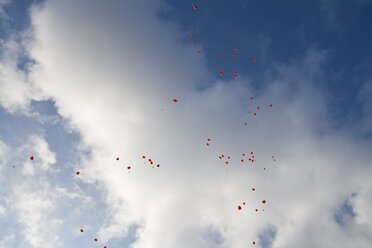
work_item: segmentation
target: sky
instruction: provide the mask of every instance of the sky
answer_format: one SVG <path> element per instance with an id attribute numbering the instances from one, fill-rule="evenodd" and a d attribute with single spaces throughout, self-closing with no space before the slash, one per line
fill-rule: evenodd
<path id="1" fill-rule="evenodd" d="M 372 247 L 372 48 L 372 0 L 257 1 L 241 0 L 220 1 L 134 0 L 90 0 L 0 0 L 0 248 L 56 248 L 60 247 L 141 248 L 293 248 Z"/>

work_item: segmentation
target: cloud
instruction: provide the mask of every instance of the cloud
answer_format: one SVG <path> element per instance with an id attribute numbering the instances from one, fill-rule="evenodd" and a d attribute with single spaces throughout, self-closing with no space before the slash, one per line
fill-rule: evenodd
<path id="1" fill-rule="evenodd" d="M 103 190 L 106 209 L 96 210 L 106 212 L 106 217 L 99 233 L 103 242 L 128 235 L 131 228 L 137 229 L 131 243 L 133 248 L 154 247 L 244 247 L 262 238 L 268 230 L 275 230 L 275 237 L 268 237 L 273 247 L 370 247 L 371 225 L 368 218 L 371 167 L 369 166 L 371 145 L 368 141 L 356 139 L 355 134 L 347 130 L 332 130 L 327 113 L 326 96 L 315 82 L 324 79 L 321 65 L 327 57 L 326 52 L 310 49 L 301 60 L 285 65 L 273 65 L 274 73 L 267 77 L 261 90 L 253 88 L 248 78 L 241 78 L 233 82 L 217 81 L 201 90 L 197 89 L 209 76 L 204 56 L 195 56 L 191 46 L 180 42 L 183 35 L 175 25 L 161 22 L 155 15 L 164 3 L 160 1 L 113 1 L 109 4 L 92 0 L 88 6 L 82 1 L 48 1 L 32 10 L 32 40 L 25 47 L 35 64 L 30 69 L 29 79 L 41 94 L 54 100 L 59 113 L 82 136 L 82 146 L 89 148 L 90 153 L 82 158 L 81 181 Z M 56 208 L 50 196 L 26 191 L 16 205 L 23 223 L 35 223 L 46 218 L 39 213 Z M 334 219 L 335 211 L 353 194 L 352 208 L 355 213 L 350 232 L 345 232 Z M 23 93 L 17 102 L 17 96 L 1 101 L 9 109 L 27 106 L 28 93 Z M 241 165 L 242 153 L 254 152 L 258 162 Z M 34 196 L 39 200 L 31 204 L 33 219 L 26 219 L 30 210 L 24 208 Z M 142 159 L 143 154 L 161 165 L 154 168 Z M 232 158 L 227 166 L 217 158 L 222 153 Z M 54 247 L 58 246 L 59 239 L 51 235 L 47 242 Z M 29 234 L 39 233 L 39 229 L 25 224 Z M 35 248 L 42 242 L 37 238 L 27 238 Z M 51 155 L 45 154 L 47 166 L 54 160 Z M 205 146 L 207 138 L 211 138 L 211 146 Z M 16 188 L 16 193 L 21 193 L 25 187 Z M 241 211 L 236 208 L 246 202 Z M 45 144 L 38 147 L 45 152 Z M 174 97 L 178 99 L 177 103 L 171 102 Z M 254 102 L 248 100 L 253 94 Z M 252 116 L 255 110 L 259 116 Z M 41 164 L 40 168 L 50 168 Z"/>
<path id="2" fill-rule="evenodd" d="M 21 153 L 28 152 L 29 156 L 35 157 L 33 160 L 27 160 L 23 164 L 23 173 L 26 175 L 31 175 L 35 174 L 35 170 L 43 171 L 47 171 L 51 165 L 53 165 L 56 161 L 56 155 L 52 152 L 49 149 L 48 143 L 41 137 L 37 135 L 31 135 L 29 139 L 25 146 L 21 147 Z"/>
<path id="3" fill-rule="evenodd" d="M 43 99 L 36 88 L 28 81 L 27 72 L 19 67 L 20 61 L 24 51 L 22 45 L 18 42 L 16 37 L 13 36 L 6 40 L 1 40 L 0 47 L 0 106 L 2 107 L 11 113 L 19 112 L 28 113 L 30 109 L 30 104 L 31 100 L 39 100 Z"/>
<path id="4" fill-rule="evenodd" d="M 12 247 L 13 244 L 14 246 L 15 237 L 14 235 L 10 235 L 8 236 L 7 236 L 0 240 L 0 247 L 4 248 L 8 247 Z"/>
<path id="5" fill-rule="evenodd" d="M 6 5 L 10 3 L 10 0 L 0 0 L 0 18 L 3 18 L 7 16 L 5 11 L 4 8 Z"/>
<path id="6" fill-rule="evenodd" d="M 48 144 L 44 138 L 33 133 L 25 143 L 20 147 L 12 147 L 1 141 L 0 152 L 5 151 L 1 155 L 6 154 L 6 160 L 0 160 L 0 182 L 2 186 L 2 191 L 0 197 L 0 226 L 2 226 L 2 232 L 0 235 L 0 247 L 65 247 L 69 240 L 65 240 L 65 236 L 69 236 L 78 231 L 83 222 L 79 218 L 74 216 L 68 219 L 68 213 L 74 213 L 79 210 L 84 211 L 88 204 L 92 205 L 89 194 L 82 194 L 78 187 L 73 184 L 74 180 L 58 179 L 62 174 L 60 169 L 51 167 L 56 163 L 55 155 L 50 149 Z M 67 224 L 74 229 L 67 232 L 65 228 Z M 33 162 L 29 158 L 31 153 L 34 157 Z M 78 220 L 78 224 L 73 223 L 75 218 Z M 88 218 L 84 223 L 89 223 Z M 75 187 L 74 191 L 70 190 Z M 63 220 L 60 215 L 64 216 Z"/>
<path id="7" fill-rule="evenodd" d="M 4 207 L 0 205 L 0 218 L 3 216 L 6 211 L 6 209 Z"/>

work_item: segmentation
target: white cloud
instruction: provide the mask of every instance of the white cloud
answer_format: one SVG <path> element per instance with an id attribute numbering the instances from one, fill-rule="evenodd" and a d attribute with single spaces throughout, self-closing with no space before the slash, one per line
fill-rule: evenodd
<path id="1" fill-rule="evenodd" d="M 21 147 L 19 153 L 23 154 L 23 157 L 26 153 L 28 156 L 24 157 L 23 170 L 24 175 L 31 175 L 35 174 L 35 170 L 39 171 L 44 172 L 48 170 L 50 166 L 56 163 L 56 156 L 54 152 L 50 151 L 48 143 L 46 142 L 44 138 L 37 135 L 31 135 L 28 139 L 28 141 L 25 146 Z M 33 158 L 33 160 L 30 159 L 31 155 Z"/>
<path id="2" fill-rule="evenodd" d="M 39 92 L 29 81 L 27 77 L 27 73 L 23 70 L 19 68 L 19 61 L 23 51 L 22 46 L 17 42 L 15 37 L 11 37 L 7 40 L 1 40 L 0 47 L 0 106 L 1 106 L 11 113 L 19 111 L 26 113 L 29 111 L 29 104 L 32 99 L 39 100 L 43 99 Z"/>
<path id="3" fill-rule="evenodd" d="M 0 160 L 1 189 L 0 200 L 0 224 L 2 231 L 0 235 L 0 247 L 31 247 L 35 248 L 44 247 L 65 247 L 68 242 L 72 237 L 73 230 L 65 231 L 66 225 L 76 230 L 82 224 L 80 216 L 68 217 L 69 210 L 74 213 L 85 210 L 87 204 L 92 204 L 90 197 L 79 191 L 71 177 L 69 184 L 68 178 L 60 178 L 63 174 L 60 169 L 50 167 L 56 163 L 55 153 L 49 149 L 49 145 L 42 136 L 33 134 L 29 137 L 21 147 L 11 147 L 0 140 L 0 158 L 6 157 L 6 160 Z M 29 160 L 30 153 L 34 156 L 34 160 Z M 25 168 L 29 168 L 29 173 L 25 173 Z M 18 166 L 12 167 L 9 161 Z M 68 213 L 63 215 L 63 220 L 60 216 L 64 212 Z M 18 164 L 23 164 L 23 167 L 19 167 Z M 3 155 L 5 150 L 6 156 Z M 75 187 L 74 191 L 71 190 Z"/>
<path id="4" fill-rule="evenodd" d="M 4 215 L 6 211 L 5 206 L 4 208 L 1 204 L 0 207 L 0 218 Z"/>
<path id="5" fill-rule="evenodd" d="M 15 208 L 17 209 L 20 223 L 24 226 L 24 230 L 23 234 L 31 246 L 32 247 L 50 247 L 58 245 L 58 238 L 51 235 L 46 235 L 41 231 L 44 230 L 45 231 L 44 225 L 51 222 L 47 218 L 49 217 L 51 212 L 55 210 L 55 207 L 47 195 L 43 194 L 43 192 L 33 192 L 29 189 L 30 185 L 22 185 L 24 186 L 18 187 L 14 190 L 14 194 L 18 196 L 16 200 Z"/>
<path id="6" fill-rule="evenodd" d="M 204 57 L 195 55 L 190 46 L 177 42 L 182 35 L 173 24 L 159 22 L 155 15 L 156 9 L 163 4 L 159 1 L 128 1 L 124 4 L 114 0 L 110 5 L 101 1 L 91 1 L 89 5 L 82 1 L 50 1 L 32 11 L 32 24 L 34 41 L 26 47 L 36 63 L 31 72 L 32 82 L 55 101 L 58 111 L 82 136 L 83 145 L 90 148 L 92 153 L 83 164 L 80 176 L 84 182 L 98 185 L 106 191 L 107 219 L 99 235 L 103 240 L 126 235 L 131 225 L 139 225 L 133 248 L 155 247 L 245 247 L 253 242 L 267 226 L 273 226 L 277 232 L 272 247 L 371 247 L 368 197 L 372 183 L 366 175 L 371 175 L 370 158 L 370 142 L 357 140 L 349 131 L 334 131 L 329 129 L 325 98 L 312 82 L 321 78 L 322 71 L 320 65 L 326 54 L 311 49 L 303 60 L 289 65 L 276 65 L 277 74 L 266 80 L 264 90 L 257 92 L 251 88 L 249 80 L 243 78 L 233 82 L 219 82 L 202 91 L 195 90 L 208 75 Z M 353 207 L 356 214 L 354 232 L 344 232 L 333 219 L 334 210 L 353 193 L 357 194 Z M 45 217 L 38 213 L 54 207 L 48 198 L 39 193 L 35 198 L 39 199 L 30 205 L 36 211 L 29 223 L 35 223 Z M 25 195 L 19 198 L 18 209 L 26 218 L 30 210 L 24 207 L 35 194 L 27 190 Z M 243 166 L 240 162 L 240 154 L 254 151 L 258 163 Z M 155 168 L 143 163 L 142 154 L 151 158 L 162 167 Z M 217 157 L 221 152 L 233 158 L 229 166 L 224 165 Z M 54 159 L 41 146 L 40 150 L 46 157 L 46 166 L 41 163 L 40 168 L 47 168 Z M 15 104 L 12 100 L 3 100 L 2 104 L 8 106 L 27 106 L 23 102 Z M 251 114 L 258 104 L 263 108 L 255 119 Z M 37 248 L 41 240 L 29 238 L 30 242 Z M 37 233 L 39 229 L 26 226 L 29 233 Z M 236 209 L 243 201 L 247 203 L 241 212 Z M 207 138 L 212 138 L 211 147 L 204 146 Z M 220 241 L 208 237 L 212 231 Z M 255 94 L 255 100 L 252 104 L 247 98 Z M 173 97 L 180 99 L 176 105 L 170 101 Z M 133 167 L 130 174 L 125 168 L 129 164 Z M 277 157 L 277 163 L 270 159 L 274 153 Z M 267 107 L 268 102 L 274 104 L 273 110 Z M 263 198 L 269 202 L 262 206 Z M 47 242 L 58 242 L 53 238 Z M 117 155 L 121 161 L 114 161 Z M 248 127 L 242 125 L 247 120 Z"/>
<path id="7" fill-rule="evenodd" d="M 6 248 L 14 246 L 15 239 L 15 235 L 11 235 L 7 236 L 0 240 L 0 248 Z"/>

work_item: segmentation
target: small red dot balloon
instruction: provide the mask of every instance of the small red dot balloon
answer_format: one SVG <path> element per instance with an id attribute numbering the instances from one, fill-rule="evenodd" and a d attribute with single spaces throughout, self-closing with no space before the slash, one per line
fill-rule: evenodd
<path id="1" fill-rule="evenodd" d="M 116 160 L 119 161 L 119 157 L 117 157 Z"/>
<path id="2" fill-rule="evenodd" d="M 253 245 L 257 244 L 255 243 L 257 242 L 253 241 Z"/>
<path id="3" fill-rule="evenodd" d="M 130 170 L 131 168 L 131 166 L 128 166 L 127 169 Z"/>
<path id="4" fill-rule="evenodd" d="M 85 231 L 82 229 L 80 229 L 80 232 L 83 233 Z"/>
<path id="5" fill-rule="evenodd" d="M 252 191 L 255 191 L 255 188 L 252 188 Z"/>
<path id="6" fill-rule="evenodd" d="M 198 6 L 199 5 L 195 4 L 194 3 L 193 8 L 195 11 L 198 10 Z"/>
<path id="7" fill-rule="evenodd" d="M 99 240 L 96 238 L 94 238 L 94 241 L 97 242 Z"/>
<path id="8" fill-rule="evenodd" d="M 255 56 L 252 60 L 252 64 L 253 62 L 255 64 L 257 59 L 256 58 Z"/>
<path id="9" fill-rule="evenodd" d="M 265 204 L 266 204 L 266 200 L 262 200 L 262 203 Z"/>
<path id="10" fill-rule="evenodd" d="M 271 104 L 269 104 L 269 107 L 273 107 L 273 105 Z"/>
<path id="11" fill-rule="evenodd" d="M 77 170 L 76 175 L 80 175 L 80 172 L 78 171 Z"/>
<path id="12" fill-rule="evenodd" d="M 243 209 L 242 208 L 239 204 L 238 209 L 239 210 Z"/>
<path id="13" fill-rule="evenodd" d="M 219 73 L 220 76 L 223 76 L 224 74 L 221 70 Z"/>
<path id="14" fill-rule="evenodd" d="M 29 158 L 30 160 L 34 160 L 34 156 L 30 156 Z"/>
<path id="15" fill-rule="evenodd" d="M 175 97 L 172 101 L 175 103 L 179 102 L 178 101 Z"/>

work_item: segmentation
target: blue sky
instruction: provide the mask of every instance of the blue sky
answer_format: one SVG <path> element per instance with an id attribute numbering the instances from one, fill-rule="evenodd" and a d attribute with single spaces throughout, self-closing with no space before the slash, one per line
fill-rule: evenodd
<path id="1" fill-rule="evenodd" d="M 372 125 L 371 22 L 372 2 L 367 0 L 352 1 L 210 1 L 143 0 L 113 1 L 54 0 L 32 1 L 0 0 L 0 231 L 0 247 L 129 247 L 133 248 L 272 247 L 372 247 L 371 129 Z"/>
<path id="2" fill-rule="evenodd" d="M 353 118 L 359 118 L 360 114 L 358 110 L 356 99 L 359 89 L 370 76 L 369 71 L 371 60 L 370 44 L 372 43 L 372 36 L 370 27 L 372 4 L 355 1 L 283 1 L 279 2 L 267 1 L 252 2 L 244 1 L 200 1 L 198 14 L 189 8 L 190 2 L 186 1 L 167 1 L 174 9 L 162 15 L 167 20 L 179 23 L 187 31 L 195 32 L 198 40 L 204 45 L 208 64 L 212 69 L 216 69 L 216 57 L 221 53 L 229 54 L 233 47 L 239 48 L 239 55 L 236 59 L 237 70 L 256 79 L 257 83 L 256 87 L 260 87 L 260 82 L 264 76 L 274 63 L 288 63 L 302 57 L 309 48 L 313 47 L 319 50 L 324 50 L 329 54 L 322 68 L 326 73 L 318 86 L 326 91 L 332 108 L 330 114 L 338 120 L 343 121 Z M 249 57 L 258 56 L 258 66 L 251 66 Z"/>

